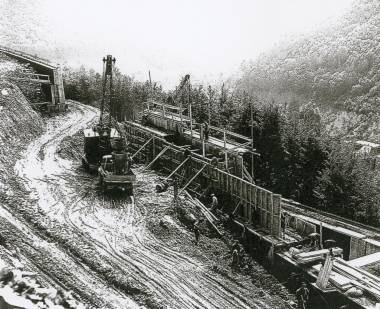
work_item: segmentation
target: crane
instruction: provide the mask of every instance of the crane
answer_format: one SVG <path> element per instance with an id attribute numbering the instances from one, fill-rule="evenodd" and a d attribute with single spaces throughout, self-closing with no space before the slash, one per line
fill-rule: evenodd
<path id="1" fill-rule="evenodd" d="M 108 97 L 109 115 L 110 115 L 109 120 L 109 127 L 111 124 L 111 116 L 114 116 L 115 112 L 115 108 L 113 104 L 113 75 L 114 67 L 116 60 L 112 55 L 108 55 L 103 58 L 103 69 L 102 92 L 102 97 L 100 111 L 99 126 L 102 127 L 103 125 L 103 121 L 105 102 Z M 108 89 L 108 94 L 107 92 Z"/>

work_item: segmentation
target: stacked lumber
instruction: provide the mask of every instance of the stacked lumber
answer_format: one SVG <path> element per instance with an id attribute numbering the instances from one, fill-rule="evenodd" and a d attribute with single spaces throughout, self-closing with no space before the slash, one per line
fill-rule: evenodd
<path id="1" fill-rule="evenodd" d="M 380 301 L 380 278 L 377 277 L 366 271 L 354 266 L 340 258 L 335 258 L 331 274 L 329 281 L 336 287 L 343 291 L 347 291 L 353 289 L 364 291 L 371 295 L 379 301 Z M 314 270 L 320 271 L 321 264 L 313 266 Z"/>
<path id="2" fill-rule="evenodd" d="M 380 278 L 377 277 L 368 272 L 357 267 L 352 266 L 345 261 L 341 259 L 337 259 L 334 265 L 334 269 L 337 273 L 345 276 L 351 280 L 352 285 L 365 291 L 373 296 L 380 301 Z"/>
<path id="3" fill-rule="evenodd" d="M 303 264 L 309 263 L 313 262 L 318 261 L 324 258 L 326 254 L 330 254 L 328 249 L 323 249 L 321 250 L 320 250 L 305 252 L 298 253 L 292 256 L 297 260 L 298 263 Z M 335 247 L 336 248 L 332 248 L 333 255 L 336 256 L 340 255 L 344 252 L 341 248 Z"/>
<path id="4" fill-rule="evenodd" d="M 332 271 L 330 275 L 329 281 L 336 287 L 337 287 L 341 290 L 345 291 L 353 287 L 350 280 L 346 277 L 334 271 Z M 316 264 L 318 265 L 314 265 L 313 268 L 314 269 L 319 272 L 321 270 L 322 266 L 321 264 Z"/>

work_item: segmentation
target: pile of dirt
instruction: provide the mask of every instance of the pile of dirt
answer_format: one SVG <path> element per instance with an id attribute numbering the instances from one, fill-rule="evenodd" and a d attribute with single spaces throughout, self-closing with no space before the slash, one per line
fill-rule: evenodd
<path id="1" fill-rule="evenodd" d="M 81 154 L 83 153 L 84 139 L 83 130 L 79 130 L 75 135 L 65 137 L 60 144 L 57 152 L 62 158 L 71 160 L 80 161 L 81 159 Z"/>

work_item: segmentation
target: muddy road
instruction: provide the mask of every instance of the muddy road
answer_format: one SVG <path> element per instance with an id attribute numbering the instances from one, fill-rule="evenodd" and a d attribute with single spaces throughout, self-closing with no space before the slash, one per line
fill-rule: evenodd
<path id="1" fill-rule="evenodd" d="M 79 236 L 96 248 L 97 252 L 116 268 L 118 273 L 129 280 L 131 286 L 136 285 L 136 290 L 140 289 L 145 292 L 132 300 L 128 293 L 116 287 L 110 287 L 101 275 L 96 273 L 96 269 L 85 264 L 81 265 L 58 246 L 50 243 L 46 245 L 51 247 L 51 252 L 58 264 L 66 264 L 72 267 L 71 275 L 104 300 L 108 308 L 132 308 L 139 307 L 135 301 L 148 307 L 181 308 L 281 308 L 273 305 L 282 301 L 273 302 L 273 297 L 265 292 L 255 293 L 258 289 L 249 279 L 235 280 L 233 276 L 224 276 L 212 271 L 209 265 L 205 265 L 204 261 L 181 251 L 161 237 L 157 237 L 149 226 L 153 222 L 159 222 L 164 216 L 162 210 L 172 203 L 172 195 L 170 191 L 159 195 L 154 190 L 158 177 L 154 172 L 144 170 L 141 166 L 134 169 L 137 179 L 134 198 L 101 194 L 98 189 L 96 176 L 87 175 L 81 170 L 79 157 L 75 157 L 66 159 L 59 155 L 60 145 L 65 137 L 70 136 L 96 122 L 98 114 L 97 110 L 91 107 L 72 102 L 70 106 L 70 113 L 47 120 L 47 130 L 41 137 L 32 142 L 15 166 L 15 172 L 23 181 L 25 186 L 30 192 L 29 198 L 37 201 L 38 211 L 44 214 L 49 222 L 57 222 L 73 231 L 72 238 Z M 165 216 L 175 233 L 177 238 L 191 249 L 193 234 L 169 216 Z"/>

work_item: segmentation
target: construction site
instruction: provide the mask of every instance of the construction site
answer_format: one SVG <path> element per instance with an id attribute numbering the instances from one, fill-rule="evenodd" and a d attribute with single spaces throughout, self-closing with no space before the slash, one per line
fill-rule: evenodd
<path id="1" fill-rule="evenodd" d="M 378 309 L 380 305 L 380 229 L 303 205 L 256 185 L 254 178 L 253 162 L 260 154 L 253 146 L 253 136 L 246 136 L 205 123 L 197 123 L 192 116 L 192 99 L 188 94 L 192 83 L 188 74 L 177 88 L 171 104 L 148 98 L 142 110 L 134 111 L 125 120 L 120 118 L 113 102 L 115 58 L 109 54 L 103 58 L 102 97 L 99 108 L 65 99 L 62 77 L 59 67 L 33 55 L 7 48 L 0 48 L 0 53 L 16 61 L 30 64 L 34 71 L 21 78 L 42 85 L 49 102 L 29 103 L 17 85 L 18 80 L 0 82 L 0 160 L 1 164 L 0 187 L 0 308 L 301 308 L 347 308 Z M 176 102 L 179 96 L 186 97 L 184 101 Z"/>

